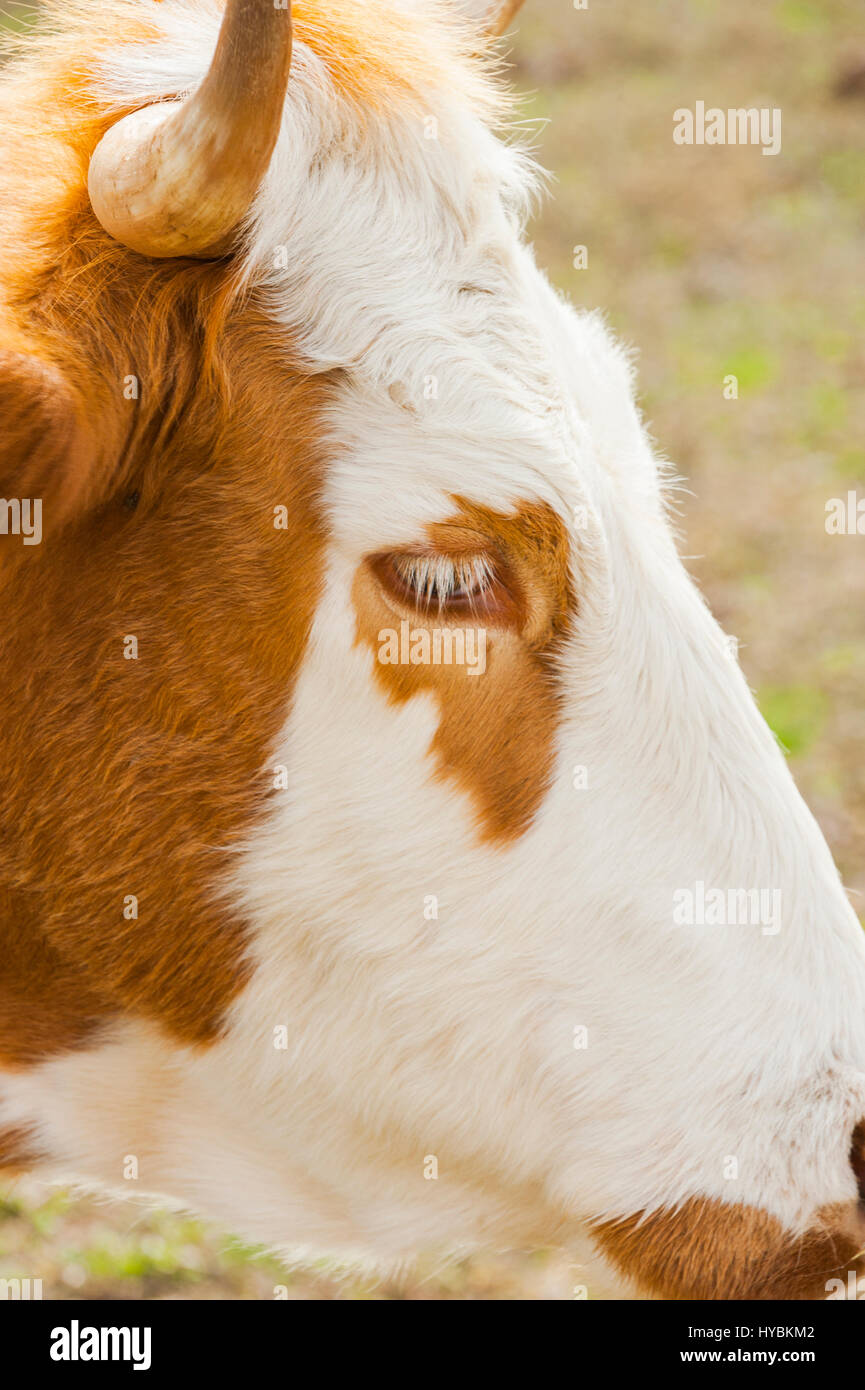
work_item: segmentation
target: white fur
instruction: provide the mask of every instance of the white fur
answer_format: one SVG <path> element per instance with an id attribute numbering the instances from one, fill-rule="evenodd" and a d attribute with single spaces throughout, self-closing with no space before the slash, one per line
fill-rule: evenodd
<path id="1" fill-rule="evenodd" d="M 294 699 L 271 759 L 290 768 L 290 790 L 239 856 L 229 891 L 249 916 L 256 971 L 219 1046 L 194 1056 L 132 1023 L 101 1049 L 50 1062 L 38 1074 L 6 1081 L 3 1118 L 34 1118 L 68 1169 L 118 1186 L 123 1154 L 142 1154 L 141 1185 L 193 1203 L 246 1234 L 280 1245 L 401 1257 L 430 1245 L 505 1241 L 519 1224 L 543 1242 L 562 1212 L 573 1223 L 676 1203 L 695 1193 L 761 1205 L 798 1230 L 820 1205 L 856 1196 L 848 1155 L 852 1127 L 865 1113 L 865 943 L 825 844 L 716 626 L 674 551 L 655 461 L 633 404 L 628 363 L 597 318 L 572 312 L 551 290 L 522 241 L 521 220 L 535 181 L 524 157 L 491 135 L 467 75 L 362 130 L 332 92 L 320 62 L 298 45 L 281 142 L 250 222 L 247 275 L 313 371 L 342 367 L 345 378 L 328 423 L 333 461 L 325 494 L 332 532 L 326 586 Z M 435 778 L 428 750 L 439 714 L 428 697 L 390 706 L 373 679 L 371 656 L 355 645 L 349 586 L 365 554 L 423 539 L 425 524 L 451 514 L 453 492 L 510 512 L 521 498 L 548 501 L 569 525 L 580 620 L 559 668 L 567 708 L 558 734 L 557 774 L 531 829 L 509 848 L 482 848 L 464 795 Z M 159 7 L 167 42 L 156 51 L 123 50 L 101 82 L 119 97 L 154 97 L 204 74 L 219 22 L 215 6 L 175 2 Z M 781 889 L 782 928 L 673 926 L 673 892 L 702 880 L 710 886 Z M 450 42 L 441 15 L 430 20 L 430 41 Z M 423 111 L 438 117 L 439 139 L 424 138 Z M 289 1050 L 274 1049 L 273 1028 L 287 1025 Z M 586 765 L 589 788 L 574 789 L 572 768 Z M 438 1157 L 439 1179 L 424 1180 L 426 1156 Z M 424 899 L 438 898 L 438 921 L 424 920 Z M 588 1048 L 573 1048 L 578 1025 L 588 1027 Z M 727 1157 L 738 1159 L 738 1179 L 724 1176 Z"/>

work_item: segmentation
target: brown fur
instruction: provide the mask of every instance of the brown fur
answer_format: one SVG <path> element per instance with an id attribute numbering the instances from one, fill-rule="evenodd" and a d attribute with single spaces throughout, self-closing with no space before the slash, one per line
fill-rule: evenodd
<path id="1" fill-rule="evenodd" d="M 850 1154 L 850 1162 L 857 1180 L 860 1202 L 865 1212 L 865 1122 L 860 1122 L 855 1128 L 853 1133 Z"/>
<path id="2" fill-rule="evenodd" d="M 865 1226 L 844 1210 L 827 1210 L 815 1226 L 800 1237 L 792 1236 L 774 1217 L 757 1208 L 694 1197 L 675 1210 L 662 1210 L 645 1217 L 641 1214 L 597 1226 L 594 1233 L 603 1252 L 624 1273 L 661 1298 L 710 1300 L 825 1299 L 827 1281 L 860 1266 L 859 1256 L 865 1243 Z"/>
<path id="3" fill-rule="evenodd" d="M 329 387 L 290 367 L 284 340 L 237 292 L 232 264 L 151 263 L 115 245 L 94 222 L 83 186 L 87 155 L 103 124 L 61 69 L 42 80 L 63 117 L 28 149 L 12 140 L 0 200 L 6 210 L 0 320 L 0 397 L 7 425 L 0 451 L 0 479 L 7 495 L 43 498 L 44 543 L 27 549 L 12 535 L 0 543 L 4 685 L 0 737 L 0 1061 L 21 1066 L 83 1043 L 115 1014 L 148 1014 L 186 1041 L 208 1041 L 245 978 L 243 925 L 217 895 L 233 847 L 267 803 L 267 748 L 284 720 L 318 591 L 322 528 L 318 512 L 320 409 Z M 274 506 L 288 508 L 289 530 L 274 529 Z M 139 659 L 124 660 L 125 636 L 138 637 Z M 138 920 L 122 915 L 128 894 L 139 899 Z M 135 376 L 140 398 L 127 400 L 123 383 Z"/>
<path id="4" fill-rule="evenodd" d="M 81 1041 L 90 1023 L 114 1010 L 158 1016 L 185 1040 L 209 1038 L 243 979 L 241 926 L 214 897 L 229 851 L 265 802 L 267 748 L 283 721 L 316 600 L 322 534 L 316 508 L 318 408 L 322 389 L 276 363 L 267 327 L 247 311 L 226 328 L 223 359 L 235 409 L 225 415 L 208 392 L 188 394 L 167 441 L 149 450 L 145 441 L 162 425 L 142 412 L 140 446 L 130 448 L 113 489 L 99 506 L 38 546 L 7 557 L 3 585 L 6 677 L 0 740 L 5 777 L 0 807 L 3 919 L 0 928 L 0 1057 L 21 1062 Z M 273 529 L 274 506 L 288 507 L 289 531 Z M 139 898 L 138 920 L 123 917 L 125 896 Z M 139 640 L 138 660 L 124 659 L 125 636 Z M 190 351 L 178 335 L 178 357 Z"/>
<path id="5" fill-rule="evenodd" d="M 20 1171 L 25 1171 L 33 1166 L 42 1156 L 41 1149 L 28 1130 L 19 1127 L 0 1129 L 0 1169 L 6 1178 Z"/>

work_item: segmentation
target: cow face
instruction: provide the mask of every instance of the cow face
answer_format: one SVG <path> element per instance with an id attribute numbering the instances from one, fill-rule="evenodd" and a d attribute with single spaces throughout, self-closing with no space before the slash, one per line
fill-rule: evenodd
<path id="1" fill-rule="evenodd" d="M 92 517 L 57 537 L 48 589 L 66 620 L 119 592 L 114 622 L 144 631 L 154 653 L 133 696 L 124 669 L 106 675 L 102 628 L 85 662 L 115 752 L 101 762 L 95 836 L 127 831 L 97 887 L 68 855 L 64 866 L 99 921 L 135 882 L 148 835 L 128 836 L 128 801 L 173 806 L 153 895 L 168 913 L 174 892 L 191 936 L 155 921 L 148 948 L 125 926 L 98 947 L 88 981 L 98 1031 L 72 1031 L 60 1057 L 27 1056 L 29 1091 L 6 1082 L 6 1121 L 51 1159 L 112 1182 L 105 1137 L 113 1124 L 129 1152 L 159 1096 L 151 1186 L 195 1202 L 256 1237 L 399 1257 L 433 1242 L 569 1239 L 585 1225 L 623 1271 L 665 1297 L 819 1296 L 865 1245 L 856 1203 L 865 1097 L 865 944 L 821 834 L 799 796 L 727 642 L 678 559 L 665 507 L 664 480 L 634 405 L 630 365 L 599 319 L 568 308 L 536 267 L 523 230 L 537 176 L 525 156 L 492 133 L 501 100 L 476 53 L 480 31 L 441 6 L 297 6 L 291 77 L 268 167 L 228 261 L 196 268 L 162 244 L 164 286 L 235 295 L 220 332 L 227 386 L 214 427 L 211 381 L 166 433 L 135 436 L 137 515 L 97 541 Z M 189 90 L 205 77 L 220 14 L 176 3 L 155 18 L 159 30 L 101 53 L 94 80 L 103 101 L 131 107 Z M 92 947 L 69 933 L 71 906 L 50 935 L 64 961 Z M 88 749 L 63 752 L 67 791 Z M 209 226 L 200 253 L 226 250 Z M 141 274 L 140 246 L 120 253 Z M 124 766 L 132 745 L 142 782 Z M 72 557 L 84 577 L 69 590 Z"/>

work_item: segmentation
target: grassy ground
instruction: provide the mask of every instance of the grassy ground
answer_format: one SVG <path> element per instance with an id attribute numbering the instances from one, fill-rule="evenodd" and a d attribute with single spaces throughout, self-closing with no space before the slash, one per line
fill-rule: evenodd
<path id="1" fill-rule="evenodd" d="M 542 121 L 536 136 L 540 158 L 554 174 L 553 193 L 534 229 L 539 260 L 577 304 L 604 307 L 615 330 L 639 350 L 642 403 L 659 447 L 686 477 L 693 494 L 682 499 L 682 550 L 726 630 L 739 638 L 742 663 L 769 720 L 787 747 L 798 781 L 823 826 L 859 910 L 865 913 L 865 538 L 825 534 L 825 502 L 854 488 L 865 497 L 865 279 L 861 273 L 865 227 L 865 47 L 860 0 L 627 0 L 575 10 L 570 0 L 528 0 L 511 47 L 528 119 Z M 270 1298 L 276 1284 L 287 1284 L 290 1298 L 456 1299 L 568 1298 L 580 1276 L 570 1260 L 549 1253 L 463 1261 L 446 1270 L 423 1268 L 399 1283 L 336 1278 L 313 1268 L 293 1274 L 186 1217 L 42 1191 L 23 1183 L 0 1195 L 0 1277 L 42 1277 L 45 1297 Z M 672 112 L 701 100 L 708 105 L 782 108 L 782 153 L 770 159 L 753 147 L 678 147 L 672 142 Z M 723 382 L 732 373 L 739 381 L 738 400 L 724 399 Z M 588 247 L 588 268 L 573 269 L 574 246 Z"/>

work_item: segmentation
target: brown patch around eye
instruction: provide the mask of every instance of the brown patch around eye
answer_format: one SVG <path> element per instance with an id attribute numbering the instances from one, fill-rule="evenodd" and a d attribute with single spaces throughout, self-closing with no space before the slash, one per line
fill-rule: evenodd
<path id="1" fill-rule="evenodd" d="M 439 775 L 469 794 L 483 841 L 509 841 L 527 830 L 543 799 L 552 775 L 559 702 L 553 658 L 577 605 L 570 585 L 568 536 L 563 522 L 548 504 L 524 503 L 510 516 L 457 497 L 454 517 L 428 527 L 427 540 L 433 551 L 442 555 L 489 554 L 503 588 L 490 608 L 474 613 L 424 611 L 382 577 L 386 557 L 375 556 L 360 566 L 353 589 L 359 639 L 373 651 L 375 678 L 391 700 L 402 702 L 422 693 L 434 693 L 442 713 L 430 750 Z M 456 643 L 456 659 L 448 661 L 449 643 L 441 634 L 445 627 L 464 634 Z"/>

